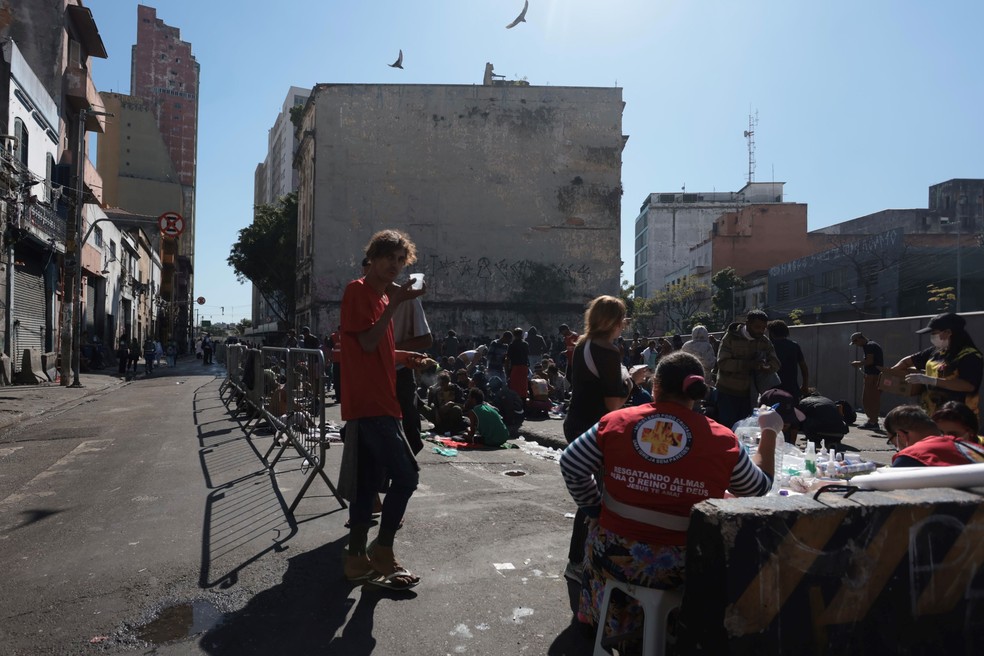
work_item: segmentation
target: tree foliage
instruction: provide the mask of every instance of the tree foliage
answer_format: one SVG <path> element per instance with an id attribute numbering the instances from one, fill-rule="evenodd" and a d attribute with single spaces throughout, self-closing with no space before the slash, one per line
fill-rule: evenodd
<path id="1" fill-rule="evenodd" d="M 931 304 L 936 304 L 936 309 L 940 312 L 946 312 L 950 311 L 950 304 L 956 301 L 955 287 L 951 286 L 941 287 L 931 283 L 927 287 L 928 296 L 927 301 Z"/>
<path id="2" fill-rule="evenodd" d="M 712 300 L 712 311 L 719 316 L 723 315 L 725 319 L 722 323 L 725 327 L 735 320 L 735 293 L 745 288 L 746 284 L 743 278 L 731 266 L 714 273 L 712 280 L 713 291 Z"/>
<path id="3" fill-rule="evenodd" d="M 693 324 L 691 320 L 710 296 L 710 289 L 707 285 L 700 283 L 692 276 L 687 276 L 678 283 L 668 285 L 654 294 L 651 300 L 652 309 L 661 313 L 664 317 L 667 332 L 678 334 L 685 332 L 689 332 Z"/>
<path id="4" fill-rule="evenodd" d="M 293 318 L 296 297 L 297 193 L 291 193 L 279 198 L 275 204 L 255 206 L 253 224 L 240 230 L 238 240 L 232 247 L 227 262 L 234 269 L 237 279 L 241 284 L 250 281 L 259 293 L 267 302 L 272 312 L 281 320 L 289 323 Z"/>

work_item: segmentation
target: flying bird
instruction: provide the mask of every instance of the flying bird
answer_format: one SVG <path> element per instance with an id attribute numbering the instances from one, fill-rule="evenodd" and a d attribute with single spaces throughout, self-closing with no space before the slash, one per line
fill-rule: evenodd
<path id="1" fill-rule="evenodd" d="M 402 49 L 400 49 L 399 54 L 397 59 L 394 63 L 387 65 L 391 67 L 403 69 L 402 63 L 403 61 L 403 56 Z"/>
<path id="2" fill-rule="evenodd" d="M 525 16 L 527 12 L 529 5 L 529 0 L 524 0 L 524 6 L 521 13 L 519 15 L 513 22 L 506 26 L 506 29 L 510 29 L 516 26 L 521 22 L 526 22 Z"/>

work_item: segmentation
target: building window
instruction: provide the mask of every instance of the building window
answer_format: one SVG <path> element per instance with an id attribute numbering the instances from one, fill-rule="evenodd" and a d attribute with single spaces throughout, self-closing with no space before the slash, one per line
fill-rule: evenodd
<path id="1" fill-rule="evenodd" d="M 846 271 L 843 267 L 835 270 L 826 271 L 822 273 L 822 287 L 825 289 L 842 289 L 848 286 Z"/>
<path id="2" fill-rule="evenodd" d="M 14 134 L 17 138 L 16 148 L 17 148 L 16 158 L 20 163 L 26 167 L 28 163 L 29 134 L 26 126 L 20 118 L 15 118 Z"/>
<path id="3" fill-rule="evenodd" d="M 789 282 L 782 282 L 777 285 L 777 300 L 780 302 L 788 301 L 790 293 L 789 292 Z"/>
<path id="4" fill-rule="evenodd" d="M 116 257 L 116 245 L 115 241 L 111 240 L 110 243 L 110 259 L 115 261 Z"/>
<path id="5" fill-rule="evenodd" d="M 95 246 L 101 248 L 103 245 L 103 232 L 100 227 L 96 226 L 93 230 L 93 237 Z"/>
<path id="6" fill-rule="evenodd" d="M 802 298 L 812 293 L 812 278 L 808 276 L 799 278 L 794 281 L 794 294 L 796 298 Z"/>
<path id="7" fill-rule="evenodd" d="M 46 198 L 48 202 L 52 202 L 52 185 L 54 168 L 55 164 L 53 155 L 49 152 L 46 156 L 46 176 L 45 180 Z"/>

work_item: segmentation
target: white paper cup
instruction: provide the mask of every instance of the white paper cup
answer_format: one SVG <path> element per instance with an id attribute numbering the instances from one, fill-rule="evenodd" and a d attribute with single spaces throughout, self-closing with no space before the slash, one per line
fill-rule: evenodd
<path id="1" fill-rule="evenodd" d="M 412 287 L 413 290 L 419 290 L 423 289 L 424 283 L 424 273 L 413 273 L 409 275 L 413 282 Z"/>

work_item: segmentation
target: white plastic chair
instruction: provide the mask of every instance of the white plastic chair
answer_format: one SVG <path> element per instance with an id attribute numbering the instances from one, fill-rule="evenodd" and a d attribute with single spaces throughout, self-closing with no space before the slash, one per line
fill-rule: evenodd
<path id="1" fill-rule="evenodd" d="M 673 589 L 669 590 L 650 588 L 625 583 L 611 578 L 607 578 L 599 613 L 599 621 L 593 654 L 597 656 L 606 656 L 610 654 L 601 647 L 612 590 L 618 588 L 627 595 L 638 600 L 644 612 L 644 624 L 643 653 L 649 656 L 665 656 L 667 620 L 669 613 L 680 606 L 682 601 L 682 589 Z"/>

